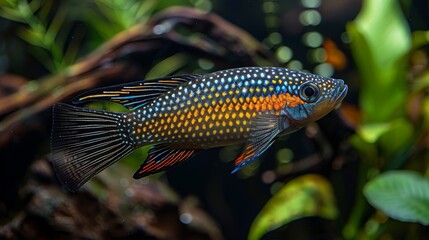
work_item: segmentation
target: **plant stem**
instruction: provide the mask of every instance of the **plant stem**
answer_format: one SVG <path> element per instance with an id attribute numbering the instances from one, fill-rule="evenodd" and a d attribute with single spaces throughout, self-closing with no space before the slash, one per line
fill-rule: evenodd
<path id="1" fill-rule="evenodd" d="M 349 220 L 343 229 L 343 235 L 344 239 L 356 239 L 362 221 L 363 215 L 368 211 L 368 205 L 362 193 L 363 187 L 366 181 L 367 177 L 368 168 L 367 164 L 363 161 L 359 170 L 358 181 L 359 181 L 357 189 L 357 194 L 356 198 L 355 205 L 350 216 Z"/>

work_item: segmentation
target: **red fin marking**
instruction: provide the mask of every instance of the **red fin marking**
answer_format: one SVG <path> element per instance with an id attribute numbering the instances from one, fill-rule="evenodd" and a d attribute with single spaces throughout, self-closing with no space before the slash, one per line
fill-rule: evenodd
<path id="1" fill-rule="evenodd" d="M 162 171 L 174 166 L 195 155 L 198 150 L 194 149 L 176 149 L 168 145 L 163 144 L 159 144 L 154 147 L 149 151 L 148 156 L 146 160 L 134 175 L 134 178 L 139 178 L 155 173 Z"/>
<path id="2" fill-rule="evenodd" d="M 247 145 L 246 147 L 240 155 L 235 159 L 234 164 L 236 166 L 240 165 L 243 162 L 248 159 L 255 154 L 256 150 L 253 146 L 254 145 Z"/>

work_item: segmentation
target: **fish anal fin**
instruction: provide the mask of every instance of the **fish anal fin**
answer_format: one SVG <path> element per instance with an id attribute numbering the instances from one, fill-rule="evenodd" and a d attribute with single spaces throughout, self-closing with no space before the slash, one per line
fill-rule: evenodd
<path id="1" fill-rule="evenodd" d="M 200 77 L 202 75 L 195 74 L 193 75 L 181 75 L 162 78 L 139 81 L 131 82 L 123 84 L 94 89 L 83 93 L 73 100 L 73 104 L 84 104 L 93 101 L 112 101 L 121 104 L 131 110 L 139 108 L 151 102 L 156 98 L 166 92 L 177 87 L 182 84 Z"/>
<path id="2" fill-rule="evenodd" d="M 277 135 L 285 129 L 283 128 L 289 126 L 283 122 L 285 118 L 281 116 L 272 114 L 262 114 L 253 119 L 251 125 L 251 130 L 250 134 L 243 151 L 234 161 L 235 168 L 233 169 L 232 173 L 236 172 L 260 156 L 267 149 L 272 145 Z"/>
<path id="3" fill-rule="evenodd" d="M 148 155 L 145 161 L 141 166 L 136 172 L 133 177 L 136 179 L 141 178 L 148 175 L 166 170 L 171 167 L 183 162 L 188 159 L 194 156 L 198 151 L 197 149 L 178 149 L 171 146 L 167 144 L 158 144 L 153 147 L 149 150 Z"/>

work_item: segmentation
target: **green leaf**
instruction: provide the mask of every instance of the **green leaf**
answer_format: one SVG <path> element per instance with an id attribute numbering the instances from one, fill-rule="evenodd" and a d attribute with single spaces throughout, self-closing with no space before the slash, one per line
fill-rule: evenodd
<path id="1" fill-rule="evenodd" d="M 387 123 L 374 123 L 372 124 L 366 124 L 361 126 L 357 131 L 357 132 L 362 139 L 369 143 L 374 143 L 384 134 L 390 130 L 391 126 L 391 124 Z"/>
<path id="2" fill-rule="evenodd" d="M 418 222 L 425 225 L 429 225 L 429 180 L 415 172 L 402 170 L 404 171 L 392 171 L 384 173 L 367 183 L 364 188 L 364 194 L 370 204 L 383 212 L 390 217 L 397 220 L 411 222 Z"/>
<path id="3" fill-rule="evenodd" d="M 351 46 L 352 52 L 361 74 L 360 105 L 363 112 L 363 119 L 364 123 L 375 123 L 393 119 L 397 117 L 401 117 L 405 115 L 405 103 L 407 91 L 406 82 L 406 72 L 407 64 L 406 57 L 411 48 L 411 33 L 397 1 L 395 0 L 365 0 L 361 11 L 356 19 L 346 27 L 352 41 Z"/>
<path id="4" fill-rule="evenodd" d="M 383 152 L 383 156 L 387 159 L 393 159 L 399 152 L 405 148 L 409 147 L 409 145 L 413 143 L 414 130 L 413 126 L 410 121 L 404 118 L 399 118 L 390 122 L 390 129 L 384 134 L 380 137 L 379 142 L 380 148 Z"/>
<path id="5" fill-rule="evenodd" d="M 255 219 L 251 227 L 248 238 L 250 240 L 260 239 L 267 232 L 280 227 L 294 220 L 310 216 L 317 216 L 329 219 L 334 219 L 337 215 L 337 210 L 334 201 L 333 191 L 329 182 L 322 176 L 312 174 L 308 174 L 297 178 L 289 182 L 278 191 L 267 203 Z"/>
<path id="6" fill-rule="evenodd" d="M 162 76 L 166 76 L 170 75 L 175 72 L 184 67 L 188 62 L 189 57 L 186 54 L 180 53 L 173 55 L 161 61 L 150 69 L 150 71 L 146 74 L 145 78 L 150 79 Z"/>
<path id="7" fill-rule="evenodd" d="M 383 123 L 379 123 L 363 124 L 357 131 L 358 135 L 365 141 L 369 143 L 375 143 L 379 142 L 384 150 L 391 152 L 395 152 L 402 147 L 408 143 L 413 133 L 413 127 L 411 123 L 407 120 L 403 118 L 399 118 L 392 121 L 387 122 Z"/>

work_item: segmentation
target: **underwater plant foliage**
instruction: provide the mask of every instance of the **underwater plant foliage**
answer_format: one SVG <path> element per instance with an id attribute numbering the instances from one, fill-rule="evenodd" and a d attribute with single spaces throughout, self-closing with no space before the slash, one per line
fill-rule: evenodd
<path id="1" fill-rule="evenodd" d="M 20 0 L 0 1 L 0 193 L 0 238 L 11 239 L 54 237 L 60 238 L 191 239 L 419 239 L 429 236 L 428 162 L 429 130 L 429 34 L 426 3 L 407 0 L 385 0 L 345 1 L 348 5 L 328 0 L 277 1 L 267 0 L 260 2 L 199 0 L 149 1 L 107 0 L 86 1 Z M 290 135 L 279 139 L 258 159 L 234 174 L 230 174 L 232 162 L 244 146 L 228 146 L 207 151 L 174 169 L 137 180 L 132 179 L 133 172 L 147 156 L 150 145 L 139 149 L 95 177 L 81 190 L 73 194 L 64 191 L 52 170 L 50 155 L 51 106 L 58 102 L 67 102 L 85 90 L 133 81 L 182 74 L 197 74 L 232 68 L 251 66 L 280 66 L 343 79 L 349 87 L 349 92 L 342 105 L 324 118 Z M 85 107 L 120 112 L 130 111 L 119 104 L 104 101 L 89 103 Z"/>

